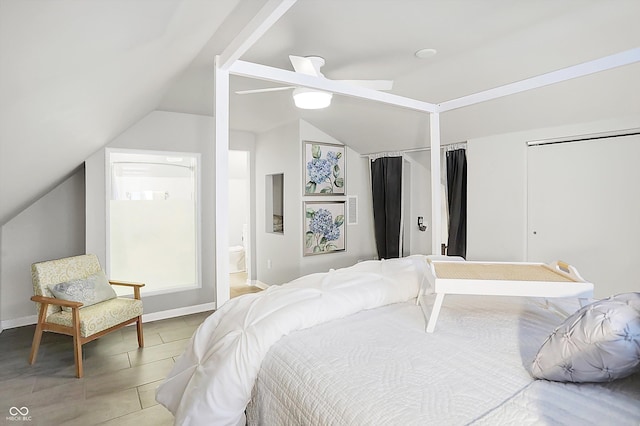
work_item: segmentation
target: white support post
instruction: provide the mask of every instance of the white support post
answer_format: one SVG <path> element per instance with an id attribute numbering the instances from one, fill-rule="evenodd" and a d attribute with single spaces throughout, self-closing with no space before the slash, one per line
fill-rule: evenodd
<path id="1" fill-rule="evenodd" d="M 219 60 L 218 67 L 227 70 L 237 60 L 269 30 L 277 20 L 281 18 L 296 2 L 296 0 L 269 0 L 243 30 L 238 34 L 221 54 Z"/>
<path id="2" fill-rule="evenodd" d="M 432 195 L 431 200 L 432 204 L 431 208 L 432 216 L 432 254 L 439 255 L 441 250 L 440 246 L 441 242 L 442 224 L 441 205 L 442 205 L 441 176 L 440 151 L 441 144 L 440 135 L 440 126 L 439 113 L 435 112 L 430 114 L 430 119 L 431 173 L 431 191 Z"/>
<path id="3" fill-rule="evenodd" d="M 640 48 L 636 48 L 580 64 L 544 74 L 477 93 L 441 103 L 439 111 L 443 112 L 468 106 L 487 101 L 534 89 L 580 77 L 635 63 L 640 61 Z"/>
<path id="4" fill-rule="evenodd" d="M 215 192 L 215 213 L 216 283 L 216 309 L 230 298 L 229 277 L 229 243 L 228 226 L 229 222 L 228 201 L 229 127 L 229 72 L 219 67 L 219 57 L 216 57 L 215 82 Z"/>

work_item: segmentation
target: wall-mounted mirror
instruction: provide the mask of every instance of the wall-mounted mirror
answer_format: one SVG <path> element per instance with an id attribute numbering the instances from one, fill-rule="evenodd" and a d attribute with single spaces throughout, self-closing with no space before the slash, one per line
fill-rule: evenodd
<path id="1" fill-rule="evenodd" d="M 266 175 L 265 184 L 265 228 L 266 232 L 284 234 L 284 174 L 282 173 L 276 174 Z"/>

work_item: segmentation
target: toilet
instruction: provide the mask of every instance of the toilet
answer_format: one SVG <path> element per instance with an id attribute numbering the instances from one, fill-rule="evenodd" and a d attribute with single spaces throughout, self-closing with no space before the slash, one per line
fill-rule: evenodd
<path id="1" fill-rule="evenodd" d="M 243 272 L 246 270 L 245 257 L 245 250 L 243 246 L 239 245 L 235 246 L 231 246 L 229 249 L 229 272 L 232 273 Z"/>

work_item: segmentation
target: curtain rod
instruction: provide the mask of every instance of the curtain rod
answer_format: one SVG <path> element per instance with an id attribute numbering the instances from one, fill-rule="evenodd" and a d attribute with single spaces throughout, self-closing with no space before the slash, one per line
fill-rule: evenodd
<path id="1" fill-rule="evenodd" d="M 399 150 L 385 151 L 371 153 L 361 154 L 361 157 L 366 157 L 382 155 L 387 154 L 392 154 L 396 153 L 401 154 L 414 152 L 431 151 L 431 147 L 424 147 L 422 148 L 416 148 L 403 150 Z M 467 142 L 460 142 L 456 143 L 441 145 L 440 150 L 449 149 L 466 148 Z"/>

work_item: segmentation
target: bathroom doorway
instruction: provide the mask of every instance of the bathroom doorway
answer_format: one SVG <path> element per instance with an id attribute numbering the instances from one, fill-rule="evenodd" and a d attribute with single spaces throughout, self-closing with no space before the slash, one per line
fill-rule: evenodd
<path id="1" fill-rule="evenodd" d="M 250 155 L 249 151 L 229 150 L 229 229 L 229 276 L 230 297 L 261 290 L 251 286 L 251 266 L 252 262 L 251 255 L 252 231 L 251 220 L 251 211 L 252 207 Z"/>

